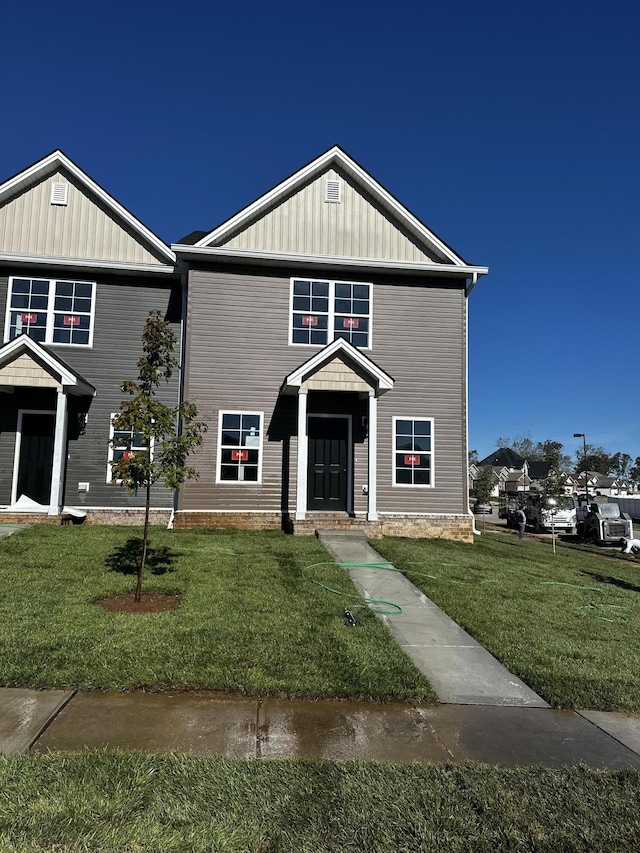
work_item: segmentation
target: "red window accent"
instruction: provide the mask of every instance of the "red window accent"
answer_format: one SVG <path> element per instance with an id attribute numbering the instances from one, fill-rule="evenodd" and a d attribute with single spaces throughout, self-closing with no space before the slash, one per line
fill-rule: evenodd
<path id="1" fill-rule="evenodd" d="M 129 450 L 125 450 L 123 454 L 123 458 L 127 460 L 131 459 L 134 456 L 133 451 Z"/>
<path id="2" fill-rule="evenodd" d="M 343 328 L 355 329 L 359 329 L 359 318 L 343 318 Z"/>
<path id="3" fill-rule="evenodd" d="M 63 320 L 64 325 L 76 326 L 80 324 L 80 317 L 73 315 L 64 315 Z"/>
<path id="4" fill-rule="evenodd" d="M 307 315 L 309 316 L 302 316 L 302 325 L 309 326 L 318 326 L 318 316 L 313 316 Z"/>
<path id="5" fill-rule="evenodd" d="M 404 460 L 405 465 L 419 465 L 421 457 L 418 455 L 405 455 Z"/>
<path id="6" fill-rule="evenodd" d="M 21 313 L 21 321 L 24 323 L 37 323 L 38 315 L 34 313 Z"/>
<path id="7" fill-rule="evenodd" d="M 232 461 L 236 461 L 245 462 L 248 460 L 248 450 L 232 450 L 231 457 Z"/>

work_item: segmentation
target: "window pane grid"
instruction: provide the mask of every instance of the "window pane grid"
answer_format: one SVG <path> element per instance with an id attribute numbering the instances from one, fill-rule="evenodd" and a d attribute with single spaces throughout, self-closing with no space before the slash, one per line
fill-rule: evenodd
<path id="1" fill-rule="evenodd" d="M 403 419 L 397 418 L 395 422 L 394 485 L 425 486 L 432 486 L 432 422 L 427 419 Z"/>
<path id="2" fill-rule="evenodd" d="M 292 305 L 291 340 L 292 344 L 324 345 L 338 338 L 343 338 L 358 347 L 366 348 L 370 347 L 370 285 L 335 281 L 319 281 L 294 279 L 292 283 Z"/>
<path id="3" fill-rule="evenodd" d="M 250 482 L 255 483 L 259 481 L 259 477 L 262 437 L 261 432 L 261 415 L 256 413 L 221 413 L 219 482 Z"/>
<path id="4" fill-rule="evenodd" d="M 116 415 L 111 415 L 111 440 L 109 444 L 109 449 L 107 471 L 107 482 L 114 482 L 112 472 L 112 463 L 120 461 L 125 454 L 129 454 L 134 455 L 150 453 L 153 459 L 153 440 L 150 447 L 148 448 L 144 437 L 133 429 L 115 429 L 113 426 L 113 419 Z"/>
<path id="5" fill-rule="evenodd" d="M 10 296 L 8 310 L 7 339 L 10 340 L 24 333 L 40 343 L 55 343 L 81 345 L 91 345 L 92 315 L 94 283 L 83 282 L 15 278 L 10 281 Z"/>

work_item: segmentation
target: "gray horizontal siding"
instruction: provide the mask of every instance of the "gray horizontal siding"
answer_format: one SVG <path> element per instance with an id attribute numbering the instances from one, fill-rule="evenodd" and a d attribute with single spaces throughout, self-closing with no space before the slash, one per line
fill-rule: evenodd
<path id="1" fill-rule="evenodd" d="M 123 379 L 137 379 L 137 360 L 142 353 L 141 333 L 149 311 L 156 308 L 170 315 L 176 335 L 180 335 L 179 309 L 180 301 L 179 284 L 164 281 L 156 283 L 150 278 L 103 276 L 97 278 L 94 338 L 92 348 L 57 346 L 47 347 L 96 387 L 96 396 L 91 400 L 85 434 L 75 437 L 71 427 L 69 433 L 65 502 L 69 505 L 99 507 L 138 507 L 144 505 L 144 495 L 132 496 L 121 486 L 106 483 L 110 416 L 118 409 L 123 397 L 121 386 Z M 6 503 L 10 496 L 15 440 L 15 415 L 13 415 L 13 427 L 0 435 L 0 503 Z M 168 385 L 160 389 L 161 400 L 174 406 L 178 398 L 179 376 L 177 371 Z M 173 502 L 173 493 L 158 485 L 153 488 L 152 505 L 158 507 L 171 507 Z M 4 322 L 7 288 L 7 276 L 0 280 L 0 305 Z M 89 494 L 78 493 L 78 482 L 90 482 Z M 60 277 L 60 272 L 50 275 L 44 270 L 38 274 L 48 277 Z M 9 459 L 11 468 L 8 476 L 6 466 Z M 77 403 L 75 399 L 70 402 L 70 409 Z M 5 395 L 0 395 L 1 407 Z"/>
<path id="2" fill-rule="evenodd" d="M 295 505 L 296 444 L 296 399 L 283 398 L 278 405 L 279 391 L 284 377 L 317 352 L 318 348 L 288 346 L 290 276 L 219 270 L 191 270 L 189 280 L 186 397 L 197 404 L 201 416 L 209 425 L 209 431 L 196 460 L 201 478 L 182 489 L 181 509 L 278 511 L 282 505 L 281 476 L 289 461 L 289 505 Z M 460 287 L 426 279 L 419 283 L 397 283 L 387 276 L 374 282 L 373 311 L 373 349 L 365 353 L 396 380 L 394 389 L 382 397 L 379 404 L 378 499 L 380 512 L 464 512 L 463 472 L 466 468 L 465 389 L 465 298 Z M 229 409 L 264 412 L 266 431 L 263 460 L 263 482 L 259 485 L 215 484 L 218 412 Z M 432 489 L 392 488 L 392 416 L 434 417 L 436 438 L 436 486 Z M 366 444 L 355 447 L 354 497 L 356 512 L 367 508 L 361 487 L 367 483 Z M 312 391 L 309 400 L 310 411 L 314 407 Z"/>

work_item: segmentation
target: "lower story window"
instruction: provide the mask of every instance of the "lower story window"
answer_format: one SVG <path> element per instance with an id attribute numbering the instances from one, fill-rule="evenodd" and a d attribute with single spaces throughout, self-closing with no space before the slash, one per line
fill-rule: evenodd
<path id="1" fill-rule="evenodd" d="M 394 447 L 393 484 L 397 486 L 407 486 L 428 487 L 433 485 L 433 419 L 429 418 L 424 419 L 395 417 L 393 421 L 394 425 Z"/>
<path id="2" fill-rule="evenodd" d="M 143 436 L 137 433 L 132 429 L 119 430 L 114 428 L 113 420 L 117 415 L 111 414 L 110 437 L 110 441 L 108 454 L 107 477 L 107 482 L 113 482 L 112 463 L 117 462 L 124 456 L 147 452 Z M 151 447 L 151 456 L 153 456 L 153 447 Z"/>
<path id="3" fill-rule="evenodd" d="M 261 482 L 263 419 L 263 412 L 254 412 L 221 411 L 219 419 L 217 482 L 232 482 L 255 483 Z"/>

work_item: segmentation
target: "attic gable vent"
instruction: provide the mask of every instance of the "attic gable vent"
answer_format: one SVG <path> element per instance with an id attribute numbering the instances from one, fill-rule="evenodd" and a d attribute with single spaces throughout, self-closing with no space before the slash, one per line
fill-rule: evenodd
<path id="1" fill-rule="evenodd" d="M 341 184 L 339 180 L 334 180 L 328 179 L 325 183 L 325 203 L 341 203 Z"/>
<path id="2" fill-rule="evenodd" d="M 68 184 L 63 182 L 52 182 L 51 187 L 51 198 L 50 203 L 53 205 L 60 205 L 65 206 L 67 205 L 68 189 Z"/>

